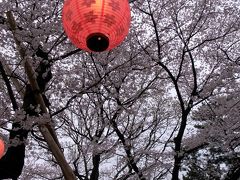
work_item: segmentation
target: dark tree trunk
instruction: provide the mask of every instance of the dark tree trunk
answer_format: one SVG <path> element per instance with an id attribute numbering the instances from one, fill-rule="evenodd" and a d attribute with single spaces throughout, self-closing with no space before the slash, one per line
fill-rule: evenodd
<path id="1" fill-rule="evenodd" d="M 31 127 L 27 129 L 23 126 L 23 122 L 13 121 L 12 128 L 10 132 L 9 140 L 10 142 L 15 139 L 19 140 L 20 143 L 16 146 L 17 145 L 10 146 L 7 150 L 5 154 L 0 160 L 0 179 L 5 179 L 9 178 L 15 180 L 21 175 L 24 164 L 25 154 L 25 145 L 24 143 L 28 136 L 29 130 Z M 38 73 L 37 80 L 40 88 L 40 92 L 33 92 L 30 85 L 28 84 L 25 91 L 23 102 L 23 109 L 27 115 L 32 116 L 38 116 L 38 113 L 31 107 L 37 105 L 34 97 L 34 93 L 44 93 L 46 84 L 49 82 L 52 76 L 50 69 L 50 63 L 42 63 L 45 61 L 42 61 L 36 71 Z M 7 87 L 10 98 L 14 108 L 12 109 L 16 110 L 18 109 L 16 103 L 9 80 L 6 77 L 2 64 L 1 65 L 1 74 L 4 78 L 5 83 Z M 47 54 L 42 51 L 39 46 L 38 52 L 37 50 L 36 55 L 44 60 L 48 60 Z M 50 105 L 48 101 L 44 94 L 43 95 L 46 105 Z M 44 72 L 48 75 L 43 76 Z"/>
<path id="2" fill-rule="evenodd" d="M 179 180 L 179 172 L 181 167 L 181 163 L 183 158 L 183 156 L 181 152 L 182 148 L 182 141 L 184 133 L 187 123 L 187 117 L 190 111 L 190 108 L 186 109 L 188 110 L 183 110 L 182 113 L 182 118 L 180 128 L 178 132 L 178 134 L 174 139 L 175 148 L 174 150 L 176 154 L 175 153 L 174 160 L 174 165 L 172 175 L 172 180 Z"/>
<path id="3" fill-rule="evenodd" d="M 98 155 L 94 155 L 92 162 L 93 160 L 93 168 L 90 178 L 90 180 L 98 180 L 99 176 L 99 170 L 100 158 L 100 154 L 96 154 Z"/>
<path id="4" fill-rule="evenodd" d="M 11 140 L 15 138 L 18 138 L 22 143 L 16 146 L 10 146 L 7 151 L 5 155 L 0 159 L 0 179 L 10 178 L 15 179 L 17 179 L 21 174 L 24 163 L 25 153 L 25 144 L 22 142 L 27 138 L 28 132 L 28 131 L 23 129 L 20 123 L 13 123 L 11 132 L 10 133 L 10 137 L 9 139 Z"/>

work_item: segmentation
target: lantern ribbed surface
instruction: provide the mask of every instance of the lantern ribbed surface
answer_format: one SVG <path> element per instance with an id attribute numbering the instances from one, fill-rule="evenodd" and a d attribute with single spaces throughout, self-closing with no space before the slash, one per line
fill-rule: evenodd
<path id="1" fill-rule="evenodd" d="M 86 51 L 93 52 L 91 51 L 100 52 L 106 50 L 110 50 L 119 45 L 124 39 L 127 35 L 129 30 L 131 16 L 130 15 L 130 9 L 128 0 L 66 0 L 64 3 L 62 15 L 63 26 L 66 33 L 71 42 L 77 46 L 77 47 Z"/>
<path id="2" fill-rule="evenodd" d="M 5 149 L 5 145 L 3 140 L 0 138 L 0 160 L 4 154 Z"/>

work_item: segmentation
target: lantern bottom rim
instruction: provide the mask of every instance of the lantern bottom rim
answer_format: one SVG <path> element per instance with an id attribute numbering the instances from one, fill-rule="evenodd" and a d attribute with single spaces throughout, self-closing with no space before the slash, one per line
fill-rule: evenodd
<path id="1" fill-rule="evenodd" d="M 86 43 L 87 43 L 87 47 L 92 51 L 97 52 L 101 52 L 106 50 L 109 46 L 109 38 L 105 35 L 102 33 L 90 33 L 92 34 L 88 35 Z"/>

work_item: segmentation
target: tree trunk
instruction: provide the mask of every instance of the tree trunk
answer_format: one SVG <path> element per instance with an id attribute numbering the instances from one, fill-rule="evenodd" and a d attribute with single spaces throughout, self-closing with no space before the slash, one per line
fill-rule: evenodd
<path id="1" fill-rule="evenodd" d="M 181 153 L 182 148 L 181 146 L 184 133 L 187 123 L 187 117 L 190 111 L 190 109 L 187 109 L 182 111 L 182 119 L 181 123 L 180 128 L 177 135 L 174 139 L 175 149 L 174 148 L 175 153 L 174 160 L 174 165 L 172 175 L 172 180 L 178 180 L 179 178 L 179 173 L 181 165 L 181 162 L 183 158 L 183 156 L 182 151 Z"/>
<path id="2" fill-rule="evenodd" d="M 48 113 L 42 94 L 40 93 L 41 90 L 38 84 L 37 80 L 39 81 L 35 75 L 35 71 L 33 70 L 31 65 L 30 65 L 28 57 L 25 56 L 25 51 L 18 40 L 15 35 L 16 27 L 16 23 L 14 17 L 10 11 L 9 10 L 6 14 L 7 16 L 7 20 L 9 24 L 11 31 L 12 31 L 15 42 L 20 55 L 20 56 L 24 63 L 24 67 L 30 84 L 31 93 L 33 93 L 34 97 L 30 97 L 35 101 L 35 103 L 40 105 L 41 111 L 43 113 L 49 114 Z M 62 170 L 64 176 L 66 180 L 72 180 L 76 179 L 76 178 L 71 168 L 67 162 L 60 148 L 60 144 L 59 143 L 55 132 L 53 128 L 48 124 L 44 124 L 39 126 L 40 131 L 44 137 L 49 147 L 57 161 Z"/>

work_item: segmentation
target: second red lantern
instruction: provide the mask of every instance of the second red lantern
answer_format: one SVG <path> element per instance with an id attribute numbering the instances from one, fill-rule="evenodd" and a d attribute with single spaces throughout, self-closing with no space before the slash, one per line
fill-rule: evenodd
<path id="1" fill-rule="evenodd" d="M 128 0 L 66 0 L 64 4 L 62 16 L 63 26 L 66 33 L 70 40 L 74 44 L 79 48 L 87 51 L 102 52 L 100 51 L 110 50 L 119 45 L 124 39 L 128 33 L 130 24 L 130 9 Z"/>
<path id="2" fill-rule="evenodd" d="M 5 149 L 5 145 L 4 141 L 0 138 L 0 160 L 4 154 Z"/>

